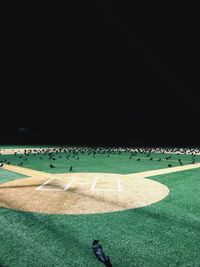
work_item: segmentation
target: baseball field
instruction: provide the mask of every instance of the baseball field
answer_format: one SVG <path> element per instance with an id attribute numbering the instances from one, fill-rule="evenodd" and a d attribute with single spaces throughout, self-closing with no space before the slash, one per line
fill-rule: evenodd
<path id="1" fill-rule="evenodd" d="M 144 149 L 65 147 L 17 147 L 5 146 L 0 148 L 0 267 L 29 267 L 72 266 L 93 267 L 104 266 L 94 256 L 92 250 L 92 241 L 96 239 L 100 241 L 106 254 L 110 257 L 113 267 L 166 267 L 170 266 L 193 267 L 200 267 L 200 156 L 197 150 L 184 150 Z"/>

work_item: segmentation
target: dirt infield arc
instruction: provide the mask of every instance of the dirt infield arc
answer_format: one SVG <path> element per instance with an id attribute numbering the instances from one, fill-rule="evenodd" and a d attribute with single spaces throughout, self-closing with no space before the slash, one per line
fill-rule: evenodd
<path id="1" fill-rule="evenodd" d="M 169 194 L 169 189 L 163 184 L 147 178 L 152 176 L 191 169 L 199 168 L 200 164 L 189 165 L 176 167 L 125 175 L 106 173 L 76 173 L 52 174 L 21 167 L 8 165 L 4 165 L 4 169 L 27 175 L 30 178 L 20 179 L 5 183 L 0 185 L 0 206 L 2 207 L 26 211 L 54 214 L 84 214 L 110 212 L 142 207 L 152 204 L 161 200 Z"/>

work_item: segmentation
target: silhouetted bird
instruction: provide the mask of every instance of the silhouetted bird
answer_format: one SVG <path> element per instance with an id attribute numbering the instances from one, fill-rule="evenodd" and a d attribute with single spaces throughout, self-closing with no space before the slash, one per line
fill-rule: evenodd
<path id="1" fill-rule="evenodd" d="M 51 164 L 50 165 L 49 164 L 50 168 L 55 168 L 55 166 Z"/>
<path id="2" fill-rule="evenodd" d="M 102 247 L 98 242 L 100 241 L 98 240 L 94 240 L 92 244 L 92 249 L 94 253 L 94 254 L 98 260 L 102 262 L 106 267 L 112 267 L 112 265 L 110 261 L 110 258 L 107 256 L 105 254 Z"/>

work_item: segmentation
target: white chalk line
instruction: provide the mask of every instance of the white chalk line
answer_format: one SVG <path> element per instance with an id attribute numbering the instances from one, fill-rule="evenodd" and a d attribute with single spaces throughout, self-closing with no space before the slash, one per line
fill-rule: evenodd
<path id="1" fill-rule="evenodd" d="M 56 178 L 52 178 L 48 180 L 44 183 L 35 189 L 36 190 L 45 190 L 41 188 L 43 188 L 43 186 L 44 186 Z"/>
<path id="2" fill-rule="evenodd" d="M 53 188 L 45 188 L 43 187 L 52 181 L 55 180 L 59 180 L 63 182 L 63 180 L 57 177 L 56 178 L 54 177 L 48 180 L 40 186 L 35 189 L 36 190 L 45 191 L 43 190 L 48 191 L 65 191 L 65 188 L 67 187 L 66 185 L 63 189 Z M 71 186 L 71 183 L 70 184 Z"/>
<path id="3" fill-rule="evenodd" d="M 97 181 L 99 178 L 97 177 L 94 181 L 90 190 L 90 191 L 97 192 L 118 192 L 122 190 L 121 181 L 119 177 L 117 178 L 116 179 L 116 189 L 110 189 L 106 188 L 100 189 L 95 188 L 96 186 Z"/>
<path id="4" fill-rule="evenodd" d="M 69 189 L 76 179 L 76 177 L 74 177 L 71 181 L 70 183 L 65 186 L 64 191 L 67 191 Z"/>
<path id="5" fill-rule="evenodd" d="M 94 191 L 94 189 L 96 185 L 97 181 L 97 180 L 100 178 L 96 177 L 93 182 L 91 187 L 90 191 Z"/>
<path id="6" fill-rule="evenodd" d="M 70 183 L 66 184 L 66 185 L 63 189 L 53 188 L 44 188 L 45 186 L 46 185 L 52 181 L 57 179 L 63 181 L 62 179 L 55 177 L 57 178 L 52 178 L 48 180 L 40 186 L 35 189 L 35 190 L 46 191 L 66 191 L 74 184 L 76 180 L 76 177 L 73 178 Z M 101 192 L 107 192 L 111 191 L 112 192 L 121 191 L 121 182 L 120 178 L 116 178 L 116 189 L 107 189 L 109 188 L 99 189 L 95 188 L 98 180 L 99 179 L 101 178 L 97 177 L 96 177 L 93 182 L 91 187 L 90 191 Z M 80 185 L 87 185 L 91 183 L 88 183 L 82 182 L 78 182 L 75 184 Z"/>

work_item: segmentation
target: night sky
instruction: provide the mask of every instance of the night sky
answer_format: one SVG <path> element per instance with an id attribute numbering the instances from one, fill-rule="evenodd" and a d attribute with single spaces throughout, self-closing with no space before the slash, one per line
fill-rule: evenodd
<path id="1" fill-rule="evenodd" d="M 119 140 L 125 143 L 129 141 L 140 140 L 166 143 L 199 144 L 200 124 L 199 120 L 200 110 L 198 91 L 200 83 L 199 72 L 199 61 L 200 57 L 198 35 L 199 20 L 195 17 L 187 17 L 182 13 L 177 15 L 165 11 L 153 14 L 135 15 L 134 8 L 124 2 L 118 1 L 109 2 L 103 1 L 90 1 L 82 3 L 69 9 L 70 16 L 51 12 L 29 18 L 29 13 L 21 28 L 13 30 L 8 38 L 14 39 L 15 31 L 19 30 L 18 36 L 20 41 L 17 48 L 12 46 L 11 42 L 8 54 L 10 60 L 8 66 L 4 69 L 6 82 L 3 86 L 5 93 L 4 100 L 0 107 L 2 122 L 2 142 L 5 142 L 5 132 L 8 136 L 14 135 L 17 128 L 22 127 L 28 128 L 30 135 L 41 136 L 42 141 L 47 134 L 51 140 L 65 139 L 82 140 L 88 139 L 109 140 Z M 11 96 L 10 89 L 14 84 L 15 90 Z M 17 55 L 17 60 L 13 58 Z"/>
<path id="2" fill-rule="evenodd" d="M 0 4 L 0 8 L 16 8 L 16 0 L 1 0 Z"/>

